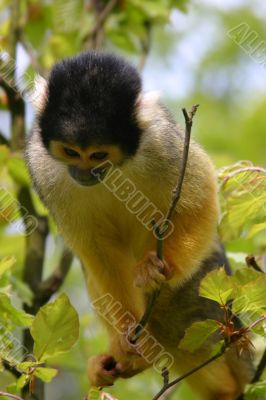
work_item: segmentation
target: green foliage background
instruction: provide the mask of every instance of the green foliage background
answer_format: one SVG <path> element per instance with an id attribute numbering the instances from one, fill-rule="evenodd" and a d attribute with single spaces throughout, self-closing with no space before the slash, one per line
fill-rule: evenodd
<path id="1" fill-rule="evenodd" d="M 0 0 L 0 47 L 14 57 L 13 35 L 15 24 L 19 30 L 19 46 L 30 56 L 26 72 L 30 78 L 38 72 L 45 77 L 53 64 L 59 59 L 93 47 L 97 47 L 121 53 L 142 69 L 145 88 L 164 91 L 165 87 L 164 83 L 170 79 L 171 93 L 163 92 L 162 97 L 182 124 L 181 108 L 200 102 L 200 108 L 195 120 L 193 134 L 208 151 L 219 168 L 244 160 L 249 160 L 255 165 L 265 166 L 266 133 L 265 122 L 265 93 L 256 82 L 255 76 L 262 77 L 265 83 L 266 69 L 255 61 L 228 36 L 228 31 L 244 21 L 258 34 L 258 40 L 264 41 L 266 37 L 265 13 L 260 12 L 261 1 L 243 1 L 234 6 L 219 7 L 215 1 L 177 0 L 119 0 L 105 21 L 100 35 L 96 39 L 92 34 L 98 17 L 92 5 L 98 2 L 80 1 Z M 221 196 L 222 211 L 220 232 L 235 268 L 243 264 L 245 255 L 251 253 L 256 254 L 265 269 L 265 217 L 266 213 L 265 178 L 255 189 L 252 180 L 241 174 L 223 185 L 224 179 L 237 168 L 230 167 L 220 171 Z M 68 353 L 59 352 L 48 358 L 48 366 L 59 370 L 58 374 L 46 387 L 46 399 L 59 400 L 75 400 L 84 398 L 89 389 L 85 372 L 88 356 L 106 349 L 106 337 L 91 310 L 80 266 L 76 259 L 60 291 L 67 293 L 72 303 L 79 313 L 80 325 L 80 339 Z M 23 232 L 18 228 L 20 212 L 19 205 L 13 203 L 7 208 L 0 195 L 0 259 L 12 257 L 5 260 L 7 266 L 0 268 L 0 323 L 21 338 L 21 328 L 30 325 L 29 316 L 20 312 L 23 302 L 30 305 L 34 294 L 23 277 L 27 241 Z M 21 151 L 15 144 L 7 145 L 12 133 L 12 126 L 6 131 L 5 120 L 10 111 L 9 100 L 5 88 L 0 86 L 1 132 L 0 161 L 0 179 L 2 188 L 16 198 L 19 194 L 21 187 L 31 188 L 30 180 L 25 168 Z M 151 370 L 126 381 L 120 380 L 109 392 L 119 399 L 149 400 L 161 388 L 161 378 Z M 44 277 L 48 277 L 58 262 L 63 248 L 61 240 L 57 236 L 53 223 L 49 220 L 50 233 L 47 239 L 45 256 Z M 0 390 L 16 391 L 12 374 L 0 368 Z M 197 396 L 183 382 L 172 398 L 178 400 L 196 400 Z M 40 216 L 47 216 L 47 212 L 36 196 L 32 193 L 34 205 Z M 32 110 L 27 104 L 26 111 L 27 120 L 31 121 Z M 25 56 L 17 57 L 18 66 L 24 62 Z M 200 42 L 205 50 L 199 53 L 196 47 Z M 254 178 L 257 182 L 262 176 L 256 174 Z M 109 2 L 103 0 L 99 2 L 104 6 Z M 201 29 L 204 23 L 210 30 Z M 10 225 L 11 214 L 14 222 Z"/>

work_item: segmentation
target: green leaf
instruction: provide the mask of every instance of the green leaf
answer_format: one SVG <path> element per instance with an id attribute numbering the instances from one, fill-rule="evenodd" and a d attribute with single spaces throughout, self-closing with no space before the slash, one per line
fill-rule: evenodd
<path id="1" fill-rule="evenodd" d="M 29 285 L 19 279 L 13 274 L 12 274 L 9 279 L 11 284 L 12 284 L 13 289 L 15 290 L 17 294 L 23 302 L 30 306 L 32 305 L 33 296 L 34 296 L 32 291 L 29 286 Z"/>
<path id="2" fill-rule="evenodd" d="M 38 311 L 31 328 L 31 334 L 34 339 L 34 354 L 37 360 L 44 361 L 48 358 L 69 350 L 74 345 L 78 338 L 79 334 L 79 324 L 77 312 L 70 303 L 67 296 L 65 294 L 61 294 L 55 301 L 44 306 Z"/>
<path id="3" fill-rule="evenodd" d="M 102 393 L 99 388 L 95 387 L 92 387 L 89 392 L 88 395 L 88 400 L 99 400 L 101 399 L 101 395 Z"/>
<path id="4" fill-rule="evenodd" d="M 252 281 L 238 288 L 238 292 L 233 302 L 232 310 L 234 314 L 244 313 L 248 311 L 255 311 L 262 310 L 266 308 L 266 276 L 261 273 L 261 276 L 255 280 Z"/>
<path id="5" fill-rule="evenodd" d="M 244 267 L 240 268 L 242 269 L 237 270 L 233 276 L 231 277 L 233 284 L 234 282 L 237 286 L 239 285 L 240 287 L 247 284 L 248 283 L 256 280 L 262 276 L 261 272 L 257 271 L 252 268 Z"/>
<path id="6" fill-rule="evenodd" d="M 209 337 L 213 333 L 218 330 L 218 323 L 214 320 L 208 319 L 206 320 L 193 323 L 188 329 L 186 329 L 185 335 L 179 344 L 179 348 L 183 350 L 187 350 L 188 351 L 193 352 L 201 347 Z"/>
<path id="7" fill-rule="evenodd" d="M 6 161 L 7 162 L 10 155 L 10 151 L 8 147 L 9 146 L 4 145 L 0 145 L 0 171 L 2 167 L 6 165 Z"/>
<path id="8" fill-rule="evenodd" d="M 200 296 L 216 301 L 220 304 L 224 304 L 232 297 L 233 287 L 231 279 L 226 273 L 223 267 L 209 273 L 205 277 L 201 282 L 199 292 Z"/>
<path id="9" fill-rule="evenodd" d="M 30 187 L 31 183 L 31 180 L 27 169 L 24 161 L 22 158 L 14 157 L 15 158 L 10 158 L 8 162 L 8 169 L 9 173 L 15 181 L 16 182 L 24 186 Z"/>
<path id="10" fill-rule="evenodd" d="M 6 321 L 10 321 L 16 325 L 24 327 L 30 327 L 32 323 L 33 319 L 33 316 L 24 312 L 24 311 L 18 309 L 13 306 L 10 299 L 6 294 L 2 293 L 0 293 L 0 320 Z"/>
<path id="11" fill-rule="evenodd" d="M 37 361 L 26 361 L 22 362 L 17 365 L 17 369 L 23 372 L 28 373 L 31 368 L 35 367 L 41 364 Z"/>
<path id="12" fill-rule="evenodd" d="M 17 380 L 17 390 L 19 391 L 29 382 L 30 378 L 30 376 L 28 375 L 22 374 Z"/>
<path id="13" fill-rule="evenodd" d="M 221 340 L 219 341 L 212 346 L 211 350 L 210 357 L 214 356 L 220 352 L 225 345 L 224 340 Z"/>
<path id="14" fill-rule="evenodd" d="M 15 257 L 12 256 L 8 256 L 6 257 L 0 261 L 0 277 L 8 270 L 13 266 L 16 261 Z"/>
<path id="15" fill-rule="evenodd" d="M 34 372 L 34 376 L 35 376 L 48 383 L 49 382 L 56 376 L 58 372 L 56 369 L 51 368 L 37 367 Z"/>
<path id="16" fill-rule="evenodd" d="M 254 400 L 258 399 L 258 400 L 262 399 L 265 395 L 266 391 L 266 380 L 262 381 L 260 381 L 253 384 L 250 384 L 246 386 L 245 395 L 245 400 Z"/>
<path id="17" fill-rule="evenodd" d="M 257 224 L 253 224 L 248 233 L 247 238 L 248 239 L 252 238 L 259 233 L 265 230 L 266 232 L 266 223 L 261 223 Z"/>

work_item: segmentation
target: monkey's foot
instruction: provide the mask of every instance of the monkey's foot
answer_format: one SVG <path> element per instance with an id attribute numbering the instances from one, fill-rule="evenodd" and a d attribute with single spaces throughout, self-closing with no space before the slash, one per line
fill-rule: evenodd
<path id="1" fill-rule="evenodd" d="M 100 354 L 90 358 L 88 362 L 88 374 L 89 380 L 92 386 L 101 387 L 112 386 L 114 382 L 120 375 L 119 365 L 112 356 L 104 354 Z"/>
<path id="2" fill-rule="evenodd" d="M 123 356 L 127 357 L 125 358 L 130 358 L 131 362 L 132 362 L 137 359 L 139 359 L 142 355 L 142 351 L 140 341 L 141 343 L 141 336 L 137 342 L 136 343 L 131 340 L 134 338 L 135 332 L 136 324 L 133 325 L 128 327 L 128 332 L 120 336 L 119 341 L 120 347 L 122 351 Z M 144 337 L 146 335 L 144 334 L 143 334 Z"/>
<path id="3" fill-rule="evenodd" d="M 155 252 L 149 252 L 145 258 L 141 262 L 137 264 L 136 269 L 136 273 L 134 281 L 135 286 L 139 287 L 143 287 L 146 291 L 151 291 L 160 287 L 161 283 L 162 283 L 166 280 L 170 279 L 173 275 L 173 271 L 166 261 L 164 259 L 163 261 L 158 258 Z"/>

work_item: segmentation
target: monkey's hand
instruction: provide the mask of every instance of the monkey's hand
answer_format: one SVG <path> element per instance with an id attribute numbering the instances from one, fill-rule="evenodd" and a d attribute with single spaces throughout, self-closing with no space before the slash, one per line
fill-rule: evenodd
<path id="1" fill-rule="evenodd" d="M 124 378 L 128 378 L 140 372 L 147 367 L 146 362 L 142 359 L 140 359 L 135 362 L 129 360 L 125 360 L 121 362 L 116 362 L 113 356 L 105 354 L 100 354 L 90 358 L 88 362 L 88 374 L 89 380 L 92 386 L 101 387 L 112 386 L 117 378 L 121 377 Z"/>
<path id="2" fill-rule="evenodd" d="M 139 262 L 136 267 L 136 272 L 134 282 L 135 286 L 144 288 L 147 291 L 152 291 L 160 287 L 161 283 L 172 278 L 173 274 L 173 270 L 165 260 L 160 260 L 157 256 L 155 252 L 149 252 L 146 257 Z"/>
<path id="3" fill-rule="evenodd" d="M 111 355 L 104 354 L 100 354 L 90 358 L 88 362 L 88 374 L 89 380 L 92 386 L 101 387 L 112 386 L 114 382 L 120 375 L 119 365 Z"/>

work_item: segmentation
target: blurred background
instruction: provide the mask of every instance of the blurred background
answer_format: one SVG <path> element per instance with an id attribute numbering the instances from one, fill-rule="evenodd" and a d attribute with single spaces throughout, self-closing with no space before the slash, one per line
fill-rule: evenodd
<path id="1" fill-rule="evenodd" d="M 23 143 L 32 126 L 34 115 L 33 107 L 23 96 L 17 95 L 14 86 L 21 93 L 26 82 L 32 83 L 37 73 L 47 78 L 50 69 L 57 60 L 89 49 L 106 50 L 121 54 L 138 67 L 142 74 L 144 90 L 155 90 L 160 92 L 162 101 L 166 103 L 179 123 L 183 125 L 182 107 L 190 108 L 192 104 L 200 104 L 193 128 L 193 135 L 204 147 L 212 157 L 218 168 L 243 160 L 248 160 L 255 165 L 266 166 L 266 2 L 259 0 L 144 0 L 64 0 L 47 1 L 33 0 L 0 0 L 0 45 L 1 49 L 0 68 L 0 183 L 17 197 L 24 186 L 31 192 L 31 185 L 21 155 Z M 91 310 L 79 262 L 75 260 L 65 280 L 61 290 L 66 292 L 79 313 L 81 328 L 79 341 L 70 352 L 50 361 L 51 365 L 59 369 L 59 374 L 46 388 L 46 399 L 57 400 L 73 400 L 82 399 L 89 389 L 85 372 L 88 356 L 106 349 L 106 338 Z M 12 283 L 16 291 L 16 301 L 30 304 L 35 289 L 32 283 L 25 280 L 25 264 L 30 246 L 29 239 L 2 215 L 0 219 L 0 257 L 12 254 L 17 258 Z M 49 232 L 43 240 L 43 254 L 36 262 L 42 264 L 43 279 L 49 276 L 62 257 L 63 245 L 50 218 L 36 195 L 32 194 L 34 208 L 39 217 L 48 221 Z M 155 371 L 151 370 L 126 381 L 120 380 L 110 391 L 119 399 L 151 399 L 161 386 L 161 379 Z M 245 243 L 245 249 L 239 241 L 234 246 L 228 239 L 228 249 L 242 252 L 256 249 L 261 255 L 266 250 L 261 237 L 254 243 Z M 198 399 L 183 382 L 171 398 L 191 400 Z M 7 372 L 0 372 L 0 389 L 12 382 L 12 376 Z M 7 80 L 2 77 L 7 74 L 3 66 L 7 61 L 13 60 L 14 68 L 9 68 Z M 7 85 L 8 79 L 14 83 Z"/>

